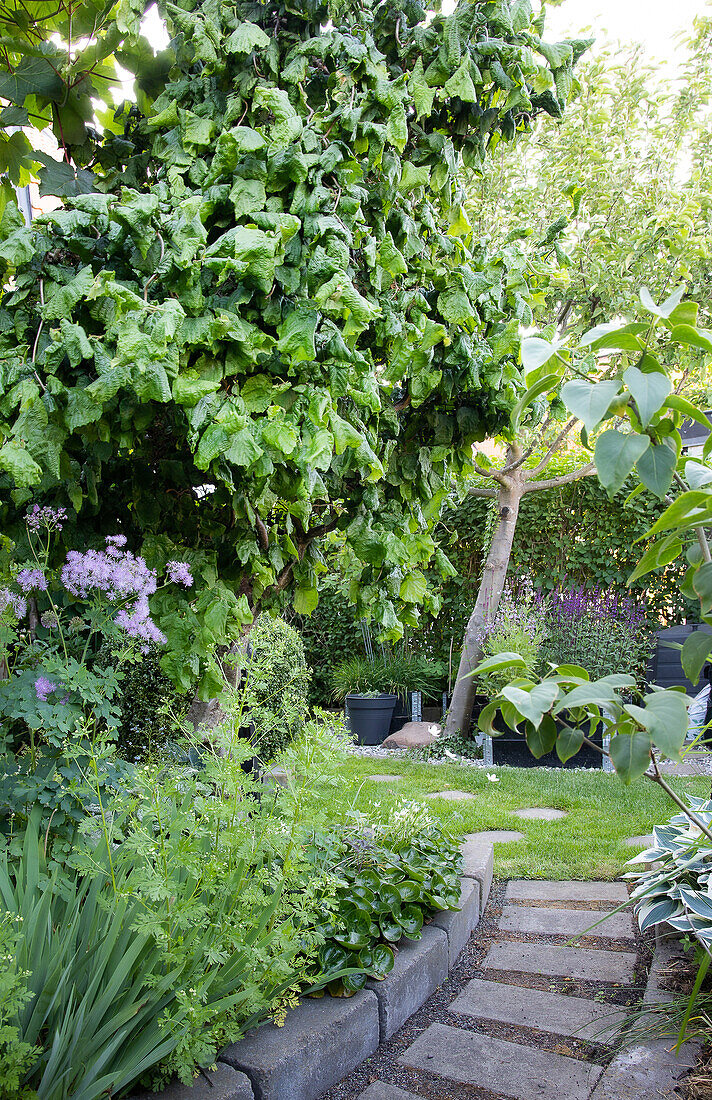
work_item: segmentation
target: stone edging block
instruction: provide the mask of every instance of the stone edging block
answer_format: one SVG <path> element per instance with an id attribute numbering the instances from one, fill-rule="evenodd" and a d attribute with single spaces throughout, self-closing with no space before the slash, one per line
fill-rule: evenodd
<path id="1" fill-rule="evenodd" d="M 623 1100 L 635 1096 L 636 1100 L 657 1100 L 661 1097 L 677 1095 L 677 1087 L 682 1079 L 696 1063 L 702 1044 L 695 1040 L 685 1043 L 676 1057 L 674 1051 L 674 1044 L 670 1038 L 643 1041 L 623 1048 L 604 1071 L 589 1100 Z M 658 943 L 652 963 L 644 997 L 644 1004 L 654 1004 L 666 1000 L 669 995 L 660 989 L 660 974 L 675 949 L 671 945 Z"/>
<path id="2" fill-rule="evenodd" d="M 350 998 L 307 998 L 289 1012 L 282 1028 L 267 1023 L 221 1053 L 220 1060 L 249 1076 L 256 1100 L 314 1100 L 376 1051 L 380 1041 L 378 1004 L 375 994 L 369 990 L 363 990 Z"/>
<path id="3" fill-rule="evenodd" d="M 423 928 L 422 939 L 401 941 L 392 971 L 383 981 L 368 980 L 367 987 L 377 996 L 381 1041 L 390 1038 L 448 977 L 448 938 L 444 931 L 431 925 Z"/>
<path id="4" fill-rule="evenodd" d="M 484 912 L 492 885 L 494 869 L 494 844 L 465 838 L 462 846 L 464 866 L 463 873 L 464 877 L 474 879 L 479 883 L 480 891 L 480 914 Z"/>
<path id="5" fill-rule="evenodd" d="M 218 1063 L 214 1070 L 204 1070 L 192 1085 L 185 1085 L 178 1081 L 172 1082 L 159 1096 L 161 1100 L 255 1100 L 249 1078 L 226 1064 Z M 157 1094 L 141 1092 L 133 1095 L 129 1100 L 156 1100 Z"/>
<path id="6" fill-rule="evenodd" d="M 458 958 L 469 941 L 472 932 L 480 921 L 480 882 L 474 879 L 462 878 L 460 904 L 459 910 L 451 910 L 438 913 L 432 920 L 432 925 L 445 931 L 448 938 L 448 967 L 452 970 Z"/>

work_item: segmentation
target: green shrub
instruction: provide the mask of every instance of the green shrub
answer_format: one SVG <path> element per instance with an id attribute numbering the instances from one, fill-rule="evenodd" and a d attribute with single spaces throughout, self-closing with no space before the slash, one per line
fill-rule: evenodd
<path id="1" fill-rule="evenodd" d="M 160 650 L 152 643 L 147 652 L 139 660 L 125 668 L 120 691 L 120 719 L 117 736 L 117 754 L 126 760 L 138 763 L 159 752 L 166 743 L 175 737 L 180 720 L 184 717 L 190 705 L 190 694 L 179 694 L 160 666 Z"/>
<path id="2" fill-rule="evenodd" d="M 306 662 L 303 643 L 297 631 L 282 619 L 261 615 L 250 632 L 252 656 L 249 668 L 246 708 L 254 725 L 253 743 L 257 754 L 263 762 L 270 762 L 289 744 L 301 729 L 307 716 L 310 678 L 310 671 Z"/>

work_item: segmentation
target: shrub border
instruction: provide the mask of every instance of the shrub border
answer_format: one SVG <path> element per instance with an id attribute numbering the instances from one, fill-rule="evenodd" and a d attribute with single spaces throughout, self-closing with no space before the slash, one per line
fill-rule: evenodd
<path id="1" fill-rule="evenodd" d="M 414 1013 L 446 979 L 479 921 L 488 899 L 493 877 L 493 844 L 463 843 L 464 868 L 461 883 L 461 908 L 437 914 L 419 941 L 402 941 L 392 973 L 382 982 L 369 981 L 367 988 L 350 998 L 307 998 L 297 1007 L 289 1011 L 284 1026 L 264 1025 L 221 1053 L 215 1070 L 203 1073 L 191 1087 L 174 1082 L 160 1096 L 165 1100 L 315 1100 L 364 1061 Z M 135 1094 L 130 1100 L 150 1100 L 155 1094 Z"/>

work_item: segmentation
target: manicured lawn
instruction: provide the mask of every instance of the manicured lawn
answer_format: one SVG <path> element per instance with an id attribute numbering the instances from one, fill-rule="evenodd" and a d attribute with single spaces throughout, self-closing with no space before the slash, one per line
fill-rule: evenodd
<path id="1" fill-rule="evenodd" d="M 612 879 L 619 875 L 626 860 L 637 853 L 623 843 L 626 838 L 648 833 L 654 824 L 666 821 L 676 810 L 671 801 L 654 784 L 642 779 L 626 788 L 616 776 L 593 772 L 499 767 L 484 769 L 455 765 L 432 765 L 407 761 L 372 759 L 354 756 L 344 766 L 343 773 L 361 782 L 356 805 L 363 809 L 371 802 L 422 798 L 430 792 L 448 789 L 475 793 L 476 799 L 458 802 L 429 799 L 425 801 L 431 812 L 457 834 L 496 829 L 515 830 L 524 834 L 524 841 L 495 844 L 495 874 L 500 877 Z M 566 810 L 568 817 L 554 821 L 522 820 L 512 811 L 539 806 Z M 710 779 L 694 777 L 670 780 L 678 793 L 710 796 Z M 378 773 L 402 776 L 393 784 L 373 782 L 366 777 Z M 488 781 L 486 773 L 498 775 L 499 782 Z"/>

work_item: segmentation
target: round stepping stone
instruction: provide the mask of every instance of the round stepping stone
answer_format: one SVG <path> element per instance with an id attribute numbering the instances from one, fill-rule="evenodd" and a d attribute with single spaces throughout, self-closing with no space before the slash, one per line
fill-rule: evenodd
<path id="1" fill-rule="evenodd" d="M 446 790 L 448 791 L 431 792 L 424 797 L 431 799 L 441 799 L 451 801 L 461 801 L 475 799 L 476 795 L 472 793 L 454 790 Z"/>
<path id="2" fill-rule="evenodd" d="M 628 838 L 624 842 L 625 845 L 632 848 L 639 848 L 643 849 L 653 846 L 653 835 L 640 835 Z"/>
<path id="3" fill-rule="evenodd" d="M 401 779 L 401 775 L 378 774 L 368 775 L 367 777 L 370 781 L 384 783 L 393 783 L 398 781 Z"/>
<path id="4" fill-rule="evenodd" d="M 540 820 L 552 821 L 566 817 L 567 813 L 558 809 L 543 807 L 527 808 L 514 811 L 515 815 L 523 819 Z"/>
<path id="5" fill-rule="evenodd" d="M 502 843 L 519 841 L 525 839 L 524 834 L 516 831 L 500 830 L 492 830 L 469 834 L 467 839 L 479 843 L 487 842 L 494 843 Z"/>

